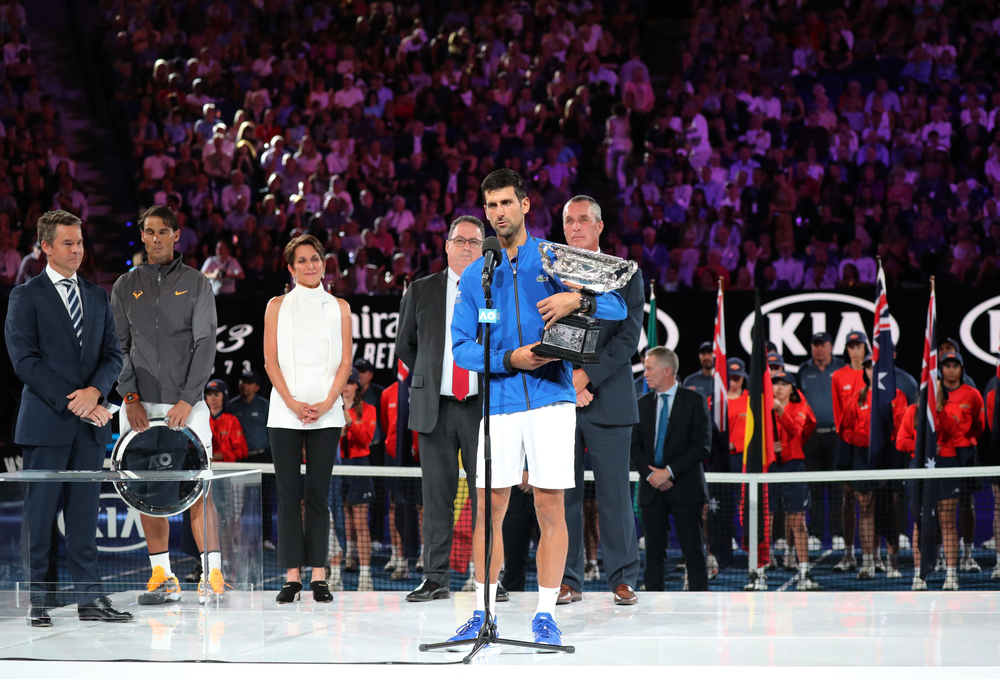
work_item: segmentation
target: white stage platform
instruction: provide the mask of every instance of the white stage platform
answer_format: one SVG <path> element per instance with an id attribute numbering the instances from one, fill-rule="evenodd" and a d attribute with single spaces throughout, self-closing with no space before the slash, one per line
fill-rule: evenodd
<path id="1" fill-rule="evenodd" d="M 964 667 L 1000 666 L 1000 593 L 640 593 L 637 607 L 614 607 L 610 594 L 586 594 L 584 602 L 558 607 L 557 619 L 566 643 L 574 645 L 577 653 L 536 655 L 513 647 L 484 655 L 479 662 L 501 665 L 561 666 L 572 665 L 661 665 L 718 668 L 729 666 L 758 667 Z M 116 606 L 133 611 L 137 620 L 128 624 L 80 623 L 73 608 L 54 609 L 51 629 L 29 628 L 24 619 L 9 619 L 0 624 L 0 659 L 72 661 L 128 660 L 143 661 L 219 661 L 237 663 L 447 663 L 461 660 L 459 653 L 419 652 L 419 644 L 444 640 L 469 617 L 473 604 L 472 594 L 453 594 L 452 599 L 422 604 L 406 604 L 401 593 L 336 593 L 333 604 L 316 605 L 305 592 L 300 603 L 278 607 L 271 592 L 257 593 L 254 611 L 248 594 L 233 593 L 235 610 L 201 608 L 193 593 L 185 593 L 185 601 L 169 607 L 138 607 L 134 592 L 115 595 Z M 510 602 L 498 605 L 500 635 L 529 640 L 535 593 L 513 593 Z"/>

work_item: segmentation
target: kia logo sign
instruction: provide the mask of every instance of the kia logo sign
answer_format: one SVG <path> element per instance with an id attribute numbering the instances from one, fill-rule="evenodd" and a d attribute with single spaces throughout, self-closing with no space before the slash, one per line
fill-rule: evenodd
<path id="1" fill-rule="evenodd" d="M 664 311 L 658 308 L 656 312 L 656 317 L 658 329 L 658 336 L 663 339 L 663 346 L 675 351 L 679 341 L 679 333 L 677 325 L 671 317 Z M 644 322 L 642 327 L 637 350 L 640 354 L 649 346 L 649 339 L 646 332 L 650 307 L 648 303 L 644 305 Z M 639 373 L 644 371 L 644 367 L 642 363 L 633 364 L 633 373 Z"/>
<path id="2" fill-rule="evenodd" d="M 147 548 L 139 511 L 125 505 L 117 493 L 101 493 L 100 498 L 100 508 L 97 532 L 97 548 L 99 552 L 126 552 Z M 63 512 L 61 509 L 57 517 L 57 525 L 61 535 L 65 536 L 65 521 Z"/>
<path id="3" fill-rule="evenodd" d="M 1000 296 L 990 299 L 978 305 L 968 312 L 961 322 L 960 329 L 960 336 L 963 347 L 963 353 L 970 354 L 992 366 L 997 364 L 996 354 L 1000 353 L 1000 309 L 994 308 L 1000 306 Z M 988 347 L 980 347 L 974 338 L 974 331 L 982 338 L 984 332 L 988 332 Z M 984 313 L 988 318 L 988 324 L 982 320 Z"/>
<path id="4" fill-rule="evenodd" d="M 800 363 L 811 358 L 810 344 L 812 335 L 827 331 L 833 338 L 833 356 L 839 356 L 845 351 L 847 335 L 853 331 L 862 331 L 871 339 L 867 328 L 871 323 L 866 324 L 861 317 L 862 310 L 874 319 L 875 302 L 852 296 L 833 293 L 805 293 L 780 298 L 762 305 L 761 310 L 765 323 L 764 336 L 776 345 L 777 351 L 787 359 L 801 359 Z M 749 313 L 742 323 L 739 334 L 740 342 L 747 353 L 751 353 L 754 313 Z M 898 344 L 899 328 L 895 318 L 890 317 L 893 340 Z M 786 370 L 795 374 L 799 365 L 786 361 Z"/>

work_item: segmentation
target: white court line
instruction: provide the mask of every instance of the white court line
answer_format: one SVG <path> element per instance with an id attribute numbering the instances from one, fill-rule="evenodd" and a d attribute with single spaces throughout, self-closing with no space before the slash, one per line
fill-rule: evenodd
<path id="1" fill-rule="evenodd" d="M 801 571 L 799 571 L 791 578 L 775 591 L 782 592 L 787 591 L 793 584 L 797 583 L 801 575 Z M 834 552 L 830 549 L 821 554 L 815 563 L 817 565 Z"/>

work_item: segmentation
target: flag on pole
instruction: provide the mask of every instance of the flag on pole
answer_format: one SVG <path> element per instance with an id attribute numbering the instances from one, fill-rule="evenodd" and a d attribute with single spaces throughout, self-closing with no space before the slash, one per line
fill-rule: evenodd
<path id="1" fill-rule="evenodd" d="M 876 299 L 872 357 L 873 373 L 869 457 L 869 468 L 877 469 L 885 448 L 889 444 L 894 425 L 893 412 L 893 403 L 896 393 L 894 357 L 894 342 L 892 337 L 890 316 L 887 298 L 884 272 L 880 261 L 876 283 Z"/>
<path id="2" fill-rule="evenodd" d="M 714 424 L 719 432 L 724 433 L 728 431 L 728 381 L 727 376 L 724 313 L 724 297 L 723 288 L 720 284 L 717 300 L 717 312 L 713 340 L 714 365 L 713 374 L 712 407 Z"/>
<path id="3" fill-rule="evenodd" d="M 749 404 L 748 402 L 744 455 L 744 473 L 766 473 L 769 464 L 775 460 L 774 446 L 773 391 L 770 374 L 767 366 L 766 347 L 760 303 L 759 292 L 755 292 L 755 315 L 748 385 Z"/>
<path id="4" fill-rule="evenodd" d="M 650 279 L 650 293 L 649 308 L 646 332 L 647 338 L 647 349 L 652 347 L 659 346 L 658 337 L 657 321 L 656 317 L 657 309 L 655 291 L 655 279 Z M 647 382 L 643 379 L 642 386 L 642 394 L 648 393 L 649 387 Z"/>
<path id="5" fill-rule="evenodd" d="M 708 470 L 725 473 L 729 471 L 728 385 L 727 352 L 725 338 L 723 283 L 720 279 L 713 343 L 714 364 L 712 393 L 710 398 L 713 424 L 713 441 Z M 733 560 L 733 542 L 734 534 L 733 516 L 735 508 L 733 501 L 732 488 L 724 485 L 716 486 L 709 486 L 708 538 L 710 551 L 716 558 L 721 569 L 729 566 Z"/>
<path id="6" fill-rule="evenodd" d="M 774 400 L 772 383 L 766 357 L 767 352 L 759 292 L 755 290 L 755 311 L 748 383 L 748 398 L 743 466 L 744 473 L 766 473 L 771 462 L 775 462 L 774 441 L 775 429 L 773 411 Z M 768 484 L 759 484 L 758 489 L 758 501 L 757 520 L 759 528 L 757 543 L 757 564 L 750 564 L 751 569 L 763 567 L 770 561 L 771 524 L 769 520 L 768 495 Z M 749 501 L 744 487 L 743 517 L 749 517 Z M 744 519 L 744 526 L 748 525 Z"/>
<path id="7" fill-rule="evenodd" d="M 911 465 L 916 468 L 934 468 L 937 445 L 935 418 L 937 411 L 937 395 L 938 385 L 936 309 L 935 281 L 932 276 L 922 366 L 916 435 L 915 451 Z M 920 526 L 920 549 L 922 559 L 920 577 L 926 579 L 935 567 L 937 559 L 937 518 L 935 510 L 936 499 L 932 489 L 933 480 L 929 479 L 916 483 L 917 506 L 921 507 Z"/>

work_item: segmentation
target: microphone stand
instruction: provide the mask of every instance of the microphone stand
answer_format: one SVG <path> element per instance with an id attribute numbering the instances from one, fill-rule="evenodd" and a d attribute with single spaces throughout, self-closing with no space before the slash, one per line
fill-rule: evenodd
<path id="1" fill-rule="evenodd" d="M 483 421 L 484 451 L 485 507 L 479 509 L 484 512 L 485 540 L 485 581 L 486 585 L 484 606 L 485 620 L 471 650 L 463 659 L 463 664 L 470 664 L 474 655 L 488 645 L 504 645 L 553 652 L 575 653 L 575 646 L 561 646 L 501 638 L 497 634 L 497 626 L 490 608 L 490 591 L 493 586 L 490 575 L 493 545 L 492 499 L 492 469 L 490 423 L 490 323 L 483 323 L 483 347 L 484 351 L 483 396 L 484 417 Z M 432 644 L 420 644 L 419 649 L 421 652 L 469 644 L 468 641 L 448 641 Z M 486 309 L 492 309 L 491 279 L 483 282 L 483 289 Z"/>

